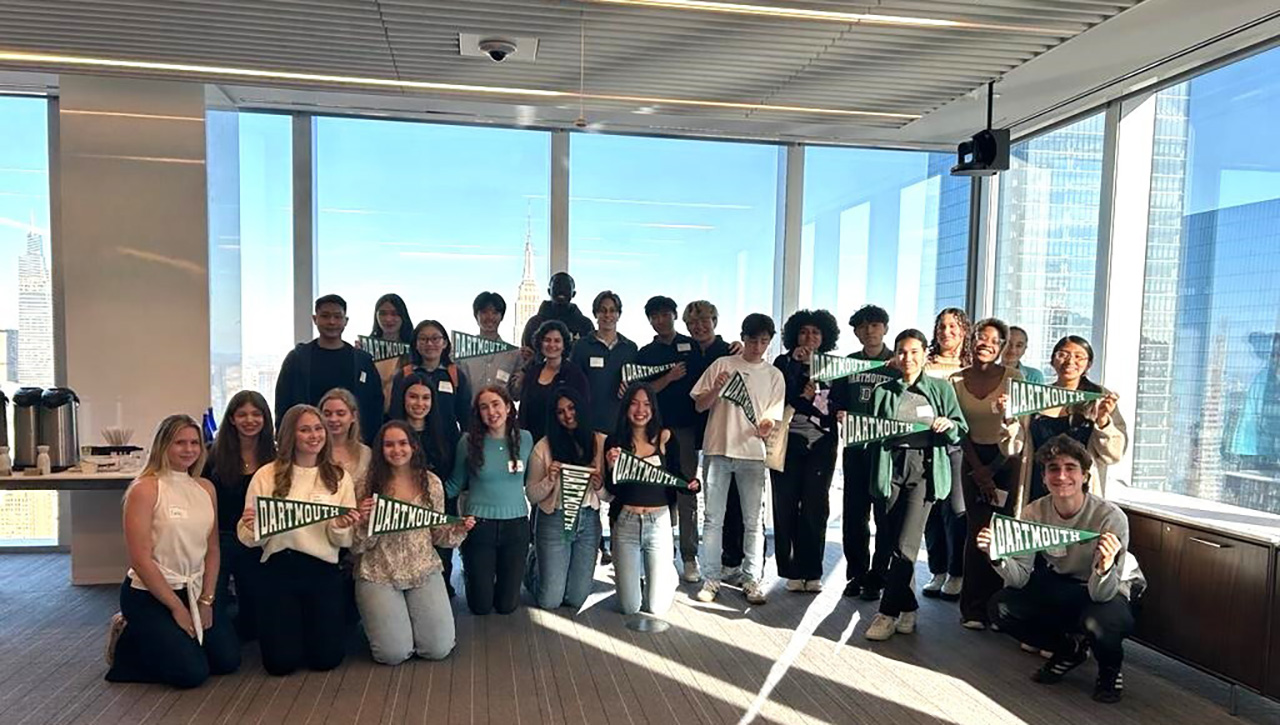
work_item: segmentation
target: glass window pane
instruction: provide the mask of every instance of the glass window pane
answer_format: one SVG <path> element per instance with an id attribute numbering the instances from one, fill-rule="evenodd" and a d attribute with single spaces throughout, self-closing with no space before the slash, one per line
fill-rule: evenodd
<path id="1" fill-rule="evenodd" d="M 997 317 L 1028 330 L 1028 346 L 1022 364 L 1046 370 L 1053 344 L 1069 333 L 1089 338 L 1092 331 L 1104 125 L 1102 113 L 1011 147 L 1011 168 L 999 177 L 999 205 L 994 310 Z"/>
<path id="2" fill-rule="evenodd" d="M 964 307 L 969 241 L 970 178 L 950 176 L 954 155 L 922 152 L 813 147 L 806 149 L 805 166 L 801 274 L 799 306 L 829 309 L 842 324 L 863 304 L 875 304 L 888 310 L 893 331 L 913 327 L 929 331 L 936 311 L 947 306 Z M 859 348 L 855 337 L 842 334 L 840 349 L 851 351 Z"/>
<path id="3" fill-rule="evenodd" d="M 1280 50 L 1271 50 L 1157 93 L 1146 261 L 1134 445 L 1134 484 L 1280 513 L 1280 290 L 1280 125 Z"/>
<path id="4" fill-rule="evenodd" d="M 673 297 L 681 311 L 688 302 L 704 298 L 718 306 L 719 333 L 728 340 L 737 340 L 742 318 L 753 311 L 772 315 L 776 206 L 779 147 L 769 145 L 584 134 L 571 136 L 570 265 L 579 290 L 576 302 L 589 317 L 592 298 L 607 288 L 621 296 L 624 307 L 618 330 L 642 347 L 654 337 L 643 311 L 645 301 L 656 294 Z M 681 322 L 676 329 L 687 335 Z"/>
<path id="5" fill-rule="evenodd" d="M 0 200 L 0 283 L 0 385 L 9 399 L 20 386 L 53 387 L 55 378 L 52 317 L 51 259 L 49 237 L 48 103 L 42 98 L 0 97 Z M 57 492 L 4 492 L 0 492 L 0 546 L 33 545 L 57 544 L 58 520 Z M 12 440 L 12 419 L 5 438 Z"/>
<path id="6" fill-rule="evenodd" d="M 548 242 L 550 134 L 542 132 L 341 118 L 316 119 L 317 236 L 319 293 L 340 293 L 349 304 L 348 342 L 373 330 L 375 301 L 386 292 L 403 296 L 412 320 L 435 319 L 452 331 L 477 332 L 471 306 L 475 296 L 484 289 L 500 293 L 508 303 L 507 315 L 500 329 L 505 340 L 516 341 L 526 318 L 518 304 L 521 292 L 536 305 L 545 297 Z"/>

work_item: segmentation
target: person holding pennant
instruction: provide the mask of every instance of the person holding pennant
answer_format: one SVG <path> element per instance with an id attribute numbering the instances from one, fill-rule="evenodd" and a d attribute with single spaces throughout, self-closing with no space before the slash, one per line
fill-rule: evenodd
<path id="1" fill-rule="evenodd" d="M 843 594 L 850 597 L 858 596 L 864 600 L 873 601 L 880 598 L 892 543 L 885 539 L 886 528 L 873 501 L 871 481 L 872 471 L 867 447 L 842 441 L 843 449 L 842 543 L 846 562 L 846 584 Z M 847 414 L 870 415 L 872 394 L 875 386 L 901 376 L 896 368 L 885 365 L 833 381 L 830 397 L 838 428 L 843 432 Z M 883 308 L 873 305 L 865 305 L 850 316 L 849 323 L 862 346 L 861 350 L 848 355 L 851 359 L 867 362 L 889 362 L 893 357 L 893 350 L 883 342 L 888 329 L 889 315 Z M 875 512 L 875 555 L 871 551 L 870 521 Z"/>
<path id="2" fill-rule="evenodd" d="M 372 356 L 381 381 L 384 400 L 383 414 L 387 412 L 391 406 L 394 375 L 408 362 L 408 352 L 413 340 L 412 334 L 414 327 L 405 303 L 399 294 L 389 293 L 381 296 L 375 304 L 375 313 L 372 330 L 367 339 L 358 337 L 357 346 Z"/>
<path id="3" fill-rule="evenodd" d="M 604 482 L 606 494 L 619 510 L 614 529 L 613 552 L 619 607 L 624 616 L 643 612 L 658 617 L 664 616 L 673 602 L 677 581 L 672 565 L 674 555 L 670 513 L 678 495 L 694 496 L 701 486 L 696 479 L 685 482 L 681 477 L 681 443 L 671 430 L 663 428 L 654 390 L 648 383 L 634 383 L 625 390 L 614 431 L 604 443 L 608 468 Z M 654 476 L 654 472 L 666 474 L 669 478 Z"/>
<path id="4" fill-rule="evenodd" d="M 928 430 L 882 439 L 867 445 L 873 475 L 872 486 L 892 548 L 879 609 L 865 633 L 867 639 L 875 641 L 887 640 L 896 633 L 914 633 L 918 604 L 913 587 L 915 563 L 925 523 L 935 502 L 946 502 L 952 486 L 952 470 L 947 451 L 967 433 L 968 427 L 950 383 L 925 374 L 926 340 L 920 330 L 906 329 L 895 338 L 895 363 L 903 377 L 880 384 L 873 390 L 871 411 L 874 416 L 927 425 Z"/>
<path id="5" fill-rule="evenodd" d="M 1102 397 L 1077 404 L 1045 409 L 1031 414 L 1027 422 L 1031 447 L 1028 458 L 1034 458 L 1040 446 L 1058 435 L 1067 434 L 1088 449 L 1093 463 L 1092 488 L 1096 494 L 1105 498 L 1106 467 L 1119 462 L 1126 452 L 1128 445 L 1127 426 L 1117 407 L 1118 395 L 1093 382 L 1087 375 L 1095 356 L 1089 341 L 1079 336 L 1070 335 L 1060 339 L 1053 349 L 1051 363 L 1056 376 L 1053 387 Z M 1023 477 L 1024 500 L 1035 500 L 1049 493 L 1039 466 L 1029 466 Z"/>
<path id="6" fill-rule="evenodd" d="M 403 399 L 408 376 L 416 374 L 426 379 L 432 389 L 432 407 L 436 413 L 446 446 L 447 459 L 443 463 L 443 471 L 451 470 L 453 465 L 452 453 L 465 428 L 472 400 L 471 382 L 464 371 L 452 360 L 452 345 L 447 331 L 441 323 L 433 320 L 423 320 L 414 328 L 414 347 L 410 354 L 410 363 L 397 373 L 393 393 L 393 401 Z"/>
<path id="7" fill-rule="evenodd" d="M 763 358 L 776 332 L 773 321 L 766 315 L 754 313 L 744 317 L 741 328 L 742 353 L 711 362 L 690 392 L 698 411 L 710 411 L 704 441 L 707 464 L 707 485 L 702 572 L 706 580 L 696 597 L 703 602 L 713 601 L 719 593 L 722 575 L 721 553 L 723 524 L 730 478 L 737 478 L 744 526 L 745 555 L 742 590 L 750 604 L 764 604 L 767 600 L 761 581 L 763 574 L 763 498 L 766 480 L 766 440 L 783 415 L 786 388 L 782 373 Z M 742 390 L 732 399 L 725 397 L 731 385 L 740 385 Z"/>
<path id="8" fill-rule="evenodd" d="M 551 418 L 547 424 L 547 436 L 533 446 L 525 479 L 525 495 L 534 508 L 535 565 L 525 580 L 539 607 L 550 610 L 566 605 L 576 610 L 584 603 L 591 591 L 601 530 L 599 492 L 603 483 L 600 474 L 605 435 L 594 431 L 590 423 L 590 412 L 577 392 L 569 388 L 560 388 L 555 395 Z M 575 347 L 575 351 L 584 347 L 582 339 Z"/>
<path id="9" fill-rule="evenodd" d="M 552 409 L 552 398 L 554 391 L 562 387 L 569 387 L 578 392 L 583 400 L 590 401 L 590 392 L 587 378 L 578 366 L 568 362 L 570 330 L 562 321 L 551 319 L 539 326 L 534 334 L 533 339 L 538 356 L 537 361 L 522 372 L 513 377 L 509 390 L 512 398 L 521 402 L 519 410 L 519 426 L 531 434 L 533 442 L 538 442 L 546 435 L 547 425 Z"/>
<path id="10" fill-rule="evenodd" d="M 476 517 L 476 524 L 461 546 L 464 568 L 464 581 L 468 608 L 475 615 L 509 614 L 518 607 L 520 586 L 524 576 L 530 541 L 528 506 L 524 493 L 525 457 L 533 446 L 532 436 L 517 425 L 515 406 L 504 388 L 493 385 L 480 391 L 473 404 L 467 434 L 458 442 L 453 471 L 445 483 L 446 495 L 456 498 L 464 492 L 468 495 L 460 507 L 462 515 Z"/>
<path id="11" fill-rule="evenodd" d="M 477 392 L 482 388 L 497 385 L 505 387 L 522 363 L 518 346 L 511 345 L 502 339 L 499 330 L 507 309 L 505 299 L 497 292 L 485 291 L 478 294 L 473 302 L 473 315 L 479 329 L 478 337 L 496 347 L 503 347 L 503 351 L 474 356 L 454 355 L 457 363 L 470 383 L 473 391 Z"/>
<path id="12" fill-rule="evenodd" d="M 1059 682 L 1093 652 L 1099 666 L 1093 698 L 1104 703 L 1118 702 L 1123 695 L 1123 642 L 1135 628 L 1134 605 L 1147 584 L 1136 559 L 1129 551 L 1129 522 L 1120 507 L 1091 492 L 1093 459 L 1086 447 L 1070 435 L 1056 435 L 1037 449 L 1036 460 L 1050 493 L 1023 507 L 1019 521 L 1002 520 L 977 532 L 976 545 L 981 551 L 991 553 L 1006 587 L 993 596 L 989 606 L 991 622 L 1020 641 L 1053 653 L 1031 679 L 1046 684 Z M 1082 532 L 1078 542 L 1057 542 L 1063 529 Z M 1013 548 L 1013 553 L 1004 556 L 999 549 Z"/>
<path id="13" fill-rule="evenodd" d="M 786 403 L 795 411 L 786 434 L 784 469 L 771 471 L 775 550 L 778 575 L 787 580 L 786 589 L 793 592 L 820 592 L 829 506 L 829 491 L 835 463 L 837 438 L 833 411 L 830 404 L 831 383 L 813 380 L 812 364 L 816 356 L 826 354 L 835 348 L 840 336 L 837 320 L 826 310 L 800 310 L 789 317 L 783 328 L 783 345 L 787 352 L 777 357 L 773 363 L 781 372 L 785 381 Z"/>
<path id="14" fill-rule="evenodd" d="M 950 379 L 970 430 L 961 441 L 963 459 L 961 478 L 952 484 L 961 487 L 965 499 L 968 534 L 964 550 L 964 583 L 959 600 L 962 625 L 970 629 L 985 629 L 987 625 L 987 605 L 991 596 L 1001 588 L 1002 582 L 989 560 L 976 546 L 975 537 L 978 530 L 988 525 L 993 514 L 1011 515 L 1019 509 L 1017 483 L 1024 463 L 1021 454 L 1025 429 L 1009 410 L 1009 388 L 1022 379 L 1019 371 L 1001 364 L 1003 349 L 1008 341 L 1009 329 L 1000 319 L 986 318 L 974 324 L 974 364 L 952 374 Z"/>
<path id="15" fill-rule="evenodd" d="M 217 492 L 210 480 L 197 477 L 204 463 L 205 453 L 200 424 L 187 415 L 170 415 L 159 424 L 145 467 L 126 491 L 124 502 L 124 534 L 131 565 L 120 588 L 120 612 L 112 617 L 108 638 L 106 679 L 111 682 L 159 683 L 185 689 L 199 686 L 210 676 L 234 672 L 241 663 L 239 641 L 225 609 L 216 605 L 215 589 L 219 576 L 219 532 L 216 524 Z"/>
<path id="16" fill-rule="evenodd" d="M 259 638 L 264 668 L 272 675 L 287 675 L 304 666 L 317 671 L 331 670 L 341 663 L 345 654 L 344 592 L 338 562 L 340 549 L 352 545 L 353 526 L 360 522 L 352 477 L 332 460 L 332 443 L 318 409 L 299 404 L 286 412 L 281 422 L 276 460 L 260 468 L 250 483 L 238 529 L 238 536 L 243 545 L 263 548 L 262 597 L 259 608 Z"/>
<path id="17" fill-rule="evenodd" d="M 389 532 L 380 534 L 374 525 L 357 527 L 352 550 L 359 556 L 355 571 L 356 599 L 374 660 L 382 664 L 397 665 L 415 655 L 427 660 L 443 660 L 455 647 L 455 626 L 437 547 L 456 548 L 475 524 L 473 516 L 453 522 L 413 528 L 403 521 L 384 521 Z M 390 421 L 381 428 L 373 442 L 377 451 L 366 477 L 357 487 L 361 517 L 377 525 L 375 501 L 393 502 L 397 508 L 436 511 L 443 520 L 445 497 L 442 481 L 429 469 L 416 432 L 404 421 Z"/>

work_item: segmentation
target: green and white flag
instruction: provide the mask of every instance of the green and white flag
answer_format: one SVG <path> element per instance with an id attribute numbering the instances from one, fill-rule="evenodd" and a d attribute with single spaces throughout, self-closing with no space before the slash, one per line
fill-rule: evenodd
<path id="1" fill-rule="evenodd" d="M 647 461 L 623 449 L 614 467 L 614 480 L 619 483 L 629 483 L 687 488 L 688 482 L 662 468 Z"/>
<path id="2" fill-rule="evenodd" d="M 451 357 L 455 360 L 459 360 L 496 354 L 517 349 L 517 347 L 501 340 L 493 340 L 455 331 L 452 334 L 452 348 Z"/>
<path id="3" fill-rule="evenodd" d="M 871 360 L 864 360 L 819 353 L 814 353 L 811 359 L 810 366 L 810 379 L 814 382 L 829 382 L 873 369 L 885 366 L 887 361 Z"/>
<path id="4" fill-rule="evenodd" d="M 673 362 L 661 365 L 647 365 L 631 363 L 624 364 L 622 371 L 621 378 L 624 385 L 628 385 L 633 382 L 647 380 L 651 379 L 666 372 L 674 367 L 676 363 Z"/>
<path id="5" fill-rule="evenodd" d="M 254 535 L 256 541 L 278 534 L 337 518 L 356 509 L 333 504 L 258 496 L 255 501 Z"/>
<path id="6" fill-rule="evenodd" d="M 736 372 L 722 389 L 719 396 L 739 406 L 750 423 L 754 426 L 759 426 L 757 415 L 746 384 L 741 372 Z"/>
<path id="7" fill-rule="evenodd" d="M 595 468 L 560 463 L 560 502 L 563 513 L 563 531 L 566 537 L 570 537 L 576 526 L 576 521 L 583 505 L 590 485 L 589 479 Z"/>
<path id="8" fill-rule="evenodd" d="M 387 340 L 360 335 L 357 339 L 361 349 L 371 355 L 375 361 L 380 361 L 397 358 L 403 355 L 408 355 L 410 351 L 410 344 L 396 340 Z"/>
<path id="9" fill-rule="evenodd" d="M 374 494 L 374 506 L 370 518 L 367 532 L 369 536 L 379 535 L 440 526 L 462 521 L 461 517 L 451 516 L 428 508 L 378 494 Z"/>
<path id="10" fill-rule="evenodd" d="M 1073 405 L 1083 402 L 1096 400 L 1106 397 L 1102 393 L 1074 390 L 1017 380 L 1009 380 L 1009 415 L 1013 417 L 1023 416 L 1047 409 Z"/>
<path id="11" fill-rule="evenodd" d="M 1096 532 L 1054 526 L 1035 522 L 1016 519 L 999 514 L 993 514 L 991 524 L 992 539 L 989 549 L 989 557 L 994 561 L 1006 557 L 1053 549 L 1057 549 L 1098 538 L 1100 534 Z"/>
<path id="12" fill-rule="evenodd" d="M 848 446 L 865 444 L 869 442 L 930 430 L 925 424 L 851 413 L 847 413 L 840 432 L 843 445 Z"/>

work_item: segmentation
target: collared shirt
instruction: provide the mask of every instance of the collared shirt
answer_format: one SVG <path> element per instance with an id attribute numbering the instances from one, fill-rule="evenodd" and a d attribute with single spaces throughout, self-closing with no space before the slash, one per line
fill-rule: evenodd
<path id="1" fill-rule="evenodd" d="M 686 373 L 683 378 L 673 382 L 657 393 L 658 405 L 664 426 L 671 428 L 687 428 L 696 426 L 699 420 L 690 392 L 699 376 L 698 371 L 701 352 L 697 343 L 690 337 L 676 333 L 671 342 L 666 343 L 657 338 L 639 350 L 635 359 L 635 363 L 647 365 L 662 365 L 681 362 L 686 364 Z"/>
<path id="2" fill-rule="evenodd" d="M 587 380 L 590 393 L 590 415 L 589 422 L 593 430 L 607 434 L 613 430 L 616 422 L 620 400 L 618 392 L 621 385 L 622 366 L 635 361 L 638 353 L 637 345 L 621 334 L 617 334 L 613 345 L 609 346 L 597 337 L 600 333 L 596 332 L 580 339 L 573 349 L 570 360 L 581 369 Z"/>
<path id="3" fill-rule="evenodd" d="M 515 349 L 499 353 L 474 357 L 458 360 L 456 364 L 465 374 L 471 386 L 471 400 L 466 401 L 469 406 L 480 390 L 486 387 L 496 386 L 506 389 L 509 381 L 519 365 L 519 350 Z M 506 342 L 499 336 L 496 340 Z"/>

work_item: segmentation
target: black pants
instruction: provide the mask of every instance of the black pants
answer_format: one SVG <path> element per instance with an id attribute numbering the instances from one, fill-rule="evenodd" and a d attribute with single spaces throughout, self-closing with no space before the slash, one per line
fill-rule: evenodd
<path id="1" fill-rule="evenodd" d="M 1119 669 L 1123 660 L 1123 641 L 1134 630 L 1135 620 L 1130 602 L 1118 594 L 1109 601 L 1100 603 L 1091 600 L 1085 583 L 1073 578 L 1055 573 L 1045 568 L 1037 568 L 1026 585 L 1020 589 L 1004 588 L 993 596 L 990 602 L 990 619 L 1004 632 L 1027 644 L 1055 652 L 1067 652 L 1071 644 L 1070 635 L 1083 633 L 1101 667 Z"/>
<path id="2" fill-rule="evenodd" d="M 215 608 L 213 625 L 203 632 L 203 645 L 180 628 L 167 607 L 147 591 L 133 588 L 130 578 L 126 577 L 120 591 L 120 610 L 128 622 L 116 645 L 114 663 L 105 677 L 110 682 L 160 683 L 179 688 L 194 688 L 205 682 L 210 675 L 228 674 L 238 669 L 241 659 L 240 644 L 223 607 Z M 184 605 L 188 604 L 187 589 L 174 591 Z"/>
<path id="3" fill-rule="evenodd" d="M 465 568 L 464 579 L 468 607 L 473 614 L 486 615 L 495 611 L 501 614 L 509 614 L 518 607 L 520 586 L 524 575 L 530 542 L 530 527 L 527 517 L 510 519 L 479 519 L 460 547 Z"/>
<path id="4" fill-rule="evenodd" d="M 792 434 L 788 441 L 783 471 L 771 471 L 775 553 L 778 576 L 787 579 L 818 580 L 822 578 L 827 520 L 829 516 L 829 490 L 835 462 L 835 438 L 830 435 L 822 437 L 810 447 L 805 438 Z"/>
<path id="5" fill-rule="evenodd" d="M 215 600 L 231 615 L 234 628 L 242 641 L 256 640 L 258 620 L 257 604 L 260 594 L 262 565 L 260 561 L 262 549 L 243 546 L 234 531 L 220 531 L 220 567 Z M 234 578 L 235 596 L 231 596 L 229 589 Z"/>
<path id="6" fill-rule="evenodd" d="M 737 568 L 741 567 L 745 557 L 745 529 L 741 511 L 741 504 L 735 478 L 731 477 L 728 492 L 723 526 L 721 563 L 723 567 L 732 568 Z"/>
<path id="7" fill-rule="evenodd" d="M 264 668 L 272 675 L 287 675 L 305 666 L 316 671 L 332 670 L 344 659 L 347 627 L 345 621 L 346 602 L 342 577 L 338 565 L 290 549 L 275 552 L 263 565 L 262 597 L 259 603 L 259 638 Z"/>
<path id="8" fill-rule="evenodd" d="M 887 536 L 887 529 L 883 517 L 883 507 L 873 505 L 874 498 L 871 492 L 871 462 L 864 447 L 849 447 L 844 449 L 843 473 L 844 481 L 842 527 L 843 548 L 846 561 L 846 579 L 878 589 L 882 589 L 893 542 Z M 874 511 L 875 525 L 875 551 L 873 556 L 870 549 L 871 534 L 869 524 Z"/>
<path id="9" fill-rule="evenodd" d="M 993 512 L 1012 516 L 1019 474 L 1019 458 L 1007 459 L 1000 455 L 997 445 L 973 444 L 972 448 L 979 462 L 990 471 L 997 488 L 1008 493 L 1004 506 L 998 507 L 983 497 L 973 477 L 973 469 L 968 460 L 964 461 L 961 483 L 966 505 L 966 538 L 964 546 L 964 585 L 961 593 L 960 606 L 962 620 L 988 622 L 988 604 L 991 597 L 1003 587 L 1003 580 L 993 566 L 988 556 L 976 546 L 977 533 L 990 524 Z"/>
<path id="10" fill-rule="evenodd" d="M 448 595 L 451 599 L 455 594 L 455 589 L 452 583 L 453 564 L 455 549 L 451 547 L 434 547 L 442 564 L 442 574 Z M 445 513 L 454 516 L 458 515 L 458 499 L 454 497 L 445 499 Z"/>
<path id="11" fill-rule="evenodd" d="M 940 501 L 934 507 L 926 524 L 925 537 L 930 572 L 934 574 L 948 574 L 954 577 L 964 576 L 964 550 L 967 533 L 964 495 L 960 484 L 962 477 L 961 469 L 963 456 L 960 446 L 950 446 L 948 452 L 951 468 L 952 487 L 946 501 Z"/>
<path id="12" fill-rule="evenodd" d="M 915 561 L 919 551 L 922 532 L 933 502 L 927 499 L 928 487 L 925 477 L 925 451 L 918 449 L 896 449 L 891 452 L 892 460 L 892 479 L 889 497 L 878 504 L 883 507 L 882 515 L 886 528 L 886 537 L 893 547 L 889 559 L 884 592 L 879 607 L 880 613 L 896 617 L 902 613 L 918 610 L 918 602 L 913 589 Z"/>

